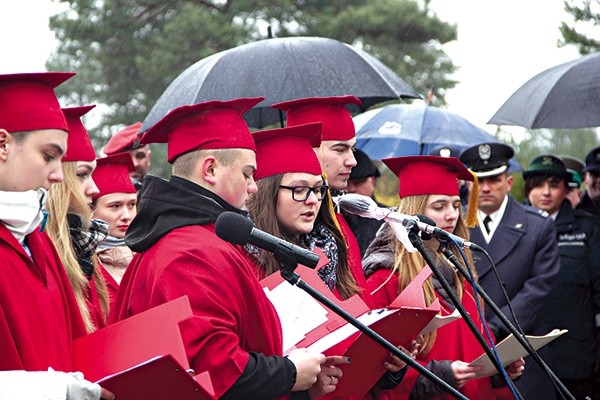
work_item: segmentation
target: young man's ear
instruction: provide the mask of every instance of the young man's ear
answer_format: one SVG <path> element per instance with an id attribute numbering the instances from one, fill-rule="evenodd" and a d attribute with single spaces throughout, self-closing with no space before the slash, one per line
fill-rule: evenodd
<path id="1" fill-rule="evenodd" d="M 12 139 L 10 135 L 6 130 L 2 129 L 0 129 L 0 160 L 5 160 L 7 156 L 8 150 L 11 143 L 11 139 Z"/>
<path id="2" fill-rule="evenodd" d="M 197 168 L 197 175 L 204 181 L 210 184 L 214 184 L 217 180 L 216 172 L 215 171 L 218 163 L 215 157 L 210 156 L 201 159 L 198 163 Z"/>

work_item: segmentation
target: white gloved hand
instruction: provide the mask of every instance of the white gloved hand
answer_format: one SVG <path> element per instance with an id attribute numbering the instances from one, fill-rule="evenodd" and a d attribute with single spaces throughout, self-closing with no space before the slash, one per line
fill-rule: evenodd
<path id="1" fill-rule="evenodd" d="M 81 372 L 72 372 L 70 373 L 66 373 L 67 379 L 67 391 L 66 400 L 100 400 L 101 390 L 99 385 L 86 380 Z"/>
<path id="2" fill-rule="evenodd" d="M 34 400 L 99 400 L 101 391 L 100 386 L 83 379 L 83 374 L 79 373 L 68 373 L 60 372 L 50 369 L 47 371 L 0 371 L 0 400 L 19 400 L 23 399 Z"/>

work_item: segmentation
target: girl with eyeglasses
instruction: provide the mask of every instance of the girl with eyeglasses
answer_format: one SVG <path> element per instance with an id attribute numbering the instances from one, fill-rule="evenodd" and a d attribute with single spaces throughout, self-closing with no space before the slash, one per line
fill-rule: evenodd
<path id="1" fill-rule="evenodd" d="M 361 293 L 349 267 L 346 244 L 332 213 L 327 206 L 330 200 L 330 196 L 327 184 L 322 175 L 321 167 L 313 148 L 319 146 L 321 139 L 321 123 L 315 123 L 292 127 L 261 131 L 253 134 L 257 147 L 257 169 L 255 178 L 259 191 L 251 196 L 247 204 L 250 215 L 257 228 L 295 244 L 313 250 L 318 247 L 324 252 L 330 262 L 318 270 L 319 276 L 338 298 L 345 299 Z M 271 253 L 250 249 L 260 265 L 261 279 L 279 270 L 279 265 Z"/>
<path id="2" fill-rule="evenodd" d="M 257 147 L 257 169 L 255 176 L 258 192 L 252 195 L 247 204 L 251 218 L 257 228 L 295 244 L 313 250 L 319 247 L 330 261 L 316 272 L 333 293 L 340 299 L 347 299 L 356 294 L 363 296 L 357 284 L 349 265 L 346 243 L 334 216 L 334 210 L 328 206 L 331 202 L 327 184 L 323 177 L 320 164 L 313 148 L 318 147 L 321 140 L 321 123 L 313 123 L 291 127 L 256 132 L 253 134 Z M 258 267 L 259 278 L 262 279 L 279 270 L 279 264 L 270 252 L 263 251 L 251 245 L 246 245 L 246 249 L 255 260 Z M 376 385 L 385 388 L 395 387 L 402 379 L 406 364 L 391 355 L 384 365 L 388 371 Z M 335 386 L 332 379 L 333 390 Z"/>

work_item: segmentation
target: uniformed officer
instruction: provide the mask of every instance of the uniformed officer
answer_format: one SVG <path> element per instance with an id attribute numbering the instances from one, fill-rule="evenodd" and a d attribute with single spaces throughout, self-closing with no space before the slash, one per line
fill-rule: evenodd
<path id="1" fill-rule="evenodd" d="M 560 155 L 559 157 L 563 162 L 567 170 L 570 174 L 570 177 L 568 181 L 567 198 L 571 203 L 574 208 L 578 206 L 581 200 L 583 193 L 581 189 L 581 185 L 583 181 L 584 170 L 585 166 L 584 162 L 575 157 L 564 155 Z"/>
<path id="2" fill-rule="evenodd" d="M 507 317 L 514 323 L 513 315 L 509 308 L 510 303 L 519 324 L 525 333 L 536 335 L 548 333 L 541 317 L 546 309 L 546 305 L 559 269 L 558 249 L 554 225 L 546 212 L 521 204 L 509 195 L 514 180 L 508 171 L 509 161 L 514 155 L 513 149 L 509 146 L 499 143 L 484 143 L 465 149 L 460 156 L 460 160 L 477 175 L 479 181 L 478 202 L 478 216 L 479 224 L 470 230 L 471 241 L 483 247 L 489 254 L 496 268 L 502 282 L 498 281 L 492 265 L 487 258 L 477 253 L 475 258 L 475 264 L 481 286 Z M 523 376 L 516 384 L 525 398 L 540 399 L 554 399 L 552 385 L 534 360 L 526 358 L 527 367 Z M 486 313 L 486 318 L 498 340 L 506 336 L 509 332 L 489 307 Z M 508 296 L 508 301 L 503 293 L 502 284 Z"/>
<path id="3" fill-rule="evenodd" d="M 577 399 L 590 398 L 598 398 L 599 393 L 594 393 L 593 385 L 594 377 L 598 375 L 597 358 L 591 355 L 598 353 L 598 329 L 595 322 L 600 319 L 600 247 L 600 219 L 584 210 L 575 210 L 567 198 L 568 186 L 572 176 L 567 170 L 561 159 L 552 155 L 543 155 L 534 159 L 528 169 L 523 172 L 526 195 L 531 205 L 548 212 L 555 223 L 559 248 L 561 268 L 556 279 L 557 283 L 548 300 L 548 311 L 543 315 L 549 329 L 555 328 L 568 329 L 568 332 L 550 344 L 549 362 L 556 374 Z"/>
<path id="4" fill-rule="evenodd" d="M 600 215 L 600 146 L 590 151 L 586 157 L 585 161 L 584 176 L 584 181 L 586 189 L 577 208 L 585 210 L 596 215 Z"/>

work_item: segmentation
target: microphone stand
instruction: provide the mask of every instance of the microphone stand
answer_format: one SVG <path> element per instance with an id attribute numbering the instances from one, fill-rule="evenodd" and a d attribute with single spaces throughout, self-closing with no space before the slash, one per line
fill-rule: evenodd
<path id="1" fill-rule="evenodd" d="M 477 291 L 482 297 L 484 301 L 498 317 L 524 348 L 527 352 L 539 365 L 549 377 L 562 395 L 571 400 L 575 400 L 575 398 L 569 391 L 535 350 L 524 336 L 510 321 L 476 281 L 471 282 L 470 274 L 460 262 L 454 254 L 447 246 L 447 240 L 436 237 L 440 243 L 442 253 L 469 282 L 476 287 Z"/>
<path id="2" fill-rule="evenodd" d="M 273 254 L 280 266 L 281 276 L 292 285 L 299 287 L 321 303 L 389 351 L 408 365 L 430 380 L 455 398 L 462 400 L 468 400 L 467 398 L 450 385 L 418 363 L 376 332 L 355 318 L 350 314 L 301 279 L 294 271 L 298 264 L 294 256 L 288 249 L 279 246 Z"/>
<path id="3" fill-rule="evenodd" d="M 413 245 L 420 253 L 430 267 L 433 273 L 443 287 L 453 303 L 463 318 L 488 357 L 489 357 L 498 372 L 502 375 L 503 367 L 493 354 L 488 344 L 482 334 L 478 330 L 469 314 L 466 311 L 453 289 L 438 268 L 438 267 L 427 252 L 424 242 L 418 234 L 420 232 L 416 221 L 408 220 L 404 222 L 407 229 L 409 239 Z"/>

